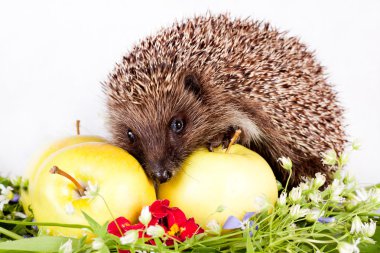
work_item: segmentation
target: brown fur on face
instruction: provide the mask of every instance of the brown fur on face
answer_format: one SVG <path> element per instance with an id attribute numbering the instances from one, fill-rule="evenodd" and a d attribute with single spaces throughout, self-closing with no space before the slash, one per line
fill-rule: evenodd
<path id="1" fill-rule="evenodd" d="M 243 132 L 239 142 L 261 154 L 269 163 L 280 181 L 284 182 L 288 174 L 281 169 L 277 161 L 280 156 L 289 156 L 294 162 L 294 172 L 291 183 L 295 185 L 305 176 L 312 176 L 319 171 L 330 174 L 327 168 L 322 165 L 319 153 L 332 148 L 341 152 L 346 139 L 342 123 L 342 109 L 336 101 L 336 97 L 323 73 L 323 69 L 315 60 L 313 55 L 296 38 L 288 37 L 272 28 L 267 24 L 245 20 L 232 20 L 226 15 L 219 16 L 196 17 L 162 30 L 156 35 L 146 38 L 132 49 L 110 75 L 108 82 L 104 86 L 108 99 L 110 129 L 113 135 L 115 144 L 127 150 L 141 162 L 148 175 L 154 178 L 157 172 L 169 171 L 171 175 L 175 173 L 185 158 L 198 147 L 222 142 L 222 137 L 230 127 L 241 128 Z M 185 122 L 184 130 L 178 135 L 171 130 L 170 123 L 173 118 L 182 118 Z M 136 140 L 132 145 L 126 136 L 129 129 L 135 134 Z M 193 84 L 188 84 L 186 80 L 193 80 Z"/>

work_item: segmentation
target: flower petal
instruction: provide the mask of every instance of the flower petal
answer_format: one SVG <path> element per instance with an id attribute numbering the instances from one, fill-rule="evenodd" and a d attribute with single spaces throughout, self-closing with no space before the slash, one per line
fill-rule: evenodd
<path id="1" fill-rule="evenodd" d="M 247 212 L 244 216 L 242 220 L 242 222 L 245 222 L 251 218 L 255 213 L 256 212 Z"/>
<path id="2" fill-rule="evenodd" d="M 131 225 L 130 221 L 124 217 L 118 217 L 108 225 L 107 229 L 108 233 L 110 233 L 119 237 L 123 236 L 123 234 L 127 231 L 126 228 L 127 227 Z M 121 231 L 119 229 L 120 227 Z"/>
<path id="3" fill-rule="evenodd" d="M 234 216 L 229 216 L 223 226 L 223 229 L 235 229 L 239 228 L 243 225 L 241 221 L 237 218 Z"/>
<path id="4" fill-rule="evenodd" d="M 199 225 L 195 223 L 194 218 L 189 218 L 180 228 L 181 232 L 180 237 L 181 241 L 183 241 L 187 239 L 185 238 L 190 238 L 196 234 L 199 234 L 204 232 L 204 230 L 203 229 L 199 227 Z"/>
<path id="5" fill-rule="evenodd" d="M 319 217 L 318 220 L 318 222 L 326 224 L 326 223 L 330 223 L 335 222 L 336 218 L 335 220 L 335 217 Z"/>
<path id="6" fill-rule="evenodd" d="M 167 220 L 168 228 L 169 228 L 175 224 L 176 224 L 179 226 L 180 226 L 185 223 L 186 223 L 187 219 L 183 211 L 178 208 L 174 207 L 175 208 L 168 208 L 167 213 Z"/>
<path id="7" fill-rule="evenodd" d="M 159 219 L 164 217 L 167 216 L 167 212 L 169 204 L 169 200 L 165 199 L 166 200 L 156 200 L 149 208 L 150 213 L 151 211 L 152 216 Z"/>

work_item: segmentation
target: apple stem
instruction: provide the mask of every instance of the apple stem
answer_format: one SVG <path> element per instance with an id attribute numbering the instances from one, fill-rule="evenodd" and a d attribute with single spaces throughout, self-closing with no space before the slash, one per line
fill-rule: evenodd
<path id="1" fill-rule="evenodd" d="M 85 194 L 84 195 L 85 190 L 81 184 L 74 178 L 71 175 L 60 169 L 56 166 L 54 166 L 48 171 L 52 174 L 58 174 L 65 177 L 74 183 L 80 196 L 84 196 Z"/>
<path id="2" fill-rule="evenodd" d="M 80 120 L 76 120 L 76 131 L 77 135 L 80 135 Z"/>
<path id="3" fill-rule="evenodd" d="M 225 152 L 225 153 L 229 153 L 229 151 L 232 146 L 232 144 L 233 146 L 239 137 L 242 131 L 240 130 L 242 129 L 237 129 L 234 134 Z"/>

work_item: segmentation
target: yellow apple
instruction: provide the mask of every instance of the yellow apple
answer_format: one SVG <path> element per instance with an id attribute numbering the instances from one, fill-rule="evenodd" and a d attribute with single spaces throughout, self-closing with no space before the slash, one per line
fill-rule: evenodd
<path id="1" fill-rule="evenodd" d="M 113 218 L 105 205 L 104 200 L 109 207 L 113 217 L 124 216 L 134 222 L 137 218 L 143 206 L 150 205 L 156 198 L 153 184 L 147 177 L 138 161 L 127 152 L 122 149 L 106 143 L 88 142 L 67 147 L 51 155 L 41 166 L 39 172 L 29 184 L 32 188 L 31 195 L 34 217 L 37 222 L 47 222 L 81 224 L 88 224 L 80 211 L 85 212 L 102 225 Z M 99 195 L 92 197 L 80 196 L 76 187 L 72 182 L 63 176 L 50 174 L 49 170 L 55 166 L 68 173 L 79 182 L 89 192 L 94 191 L 90 188 L 96 188 Z M 42 229 L 54 235 L 77 237 L 83 236 L 85 232 L 80 229 L 52 227 Z"/>
<path id="2" fill-rule="evenodd" d="M 278 195 L 276 179 L 268 163 L 258 154 L 240 145 L 232 145 L 228 153 L 220 147 L 210 153 L 206 148 L 202 148 L 196 151 L 186 159 L 180 171 L 168 182 L 160 185 L 158 195 L 160 199 L 169 199 L 172 206 L 176 206 L 180 208 L 190 217 L 194 217 L 196 222 L 204 227 L 211 219 L 215 219 L 221 226 L 231 214 L 241 220 L 246 212 L 258 211 L 262 208 L 263 200 L 266 200 L 270 205 L 276 202 Z M 219 212 L 215 211 L 222 206 L 225 211 Z"/>
<path id="3" fill-rule="evenodd" d="M 25 173 L 24 178 L 30 181 L 34 180 L 34 176 L 36 175 L 38 170 L 43 162 L 52 154 L 61 149 L 75 144 L 87 142 L 107 142 L 104 138 L 98 136 L 84 135 L 75 135 L 77 136 L 72 136 L 64 138 L 54 142 L 37 155 L 32 163 L 27 168 Z M 21 189 L 21 195 L 20 200 L 23 206 L 26 213 L 30 215 L 29 208 L 31 206 L 30 193 L 32 190 L 29 186 L 27 191 Z"/>

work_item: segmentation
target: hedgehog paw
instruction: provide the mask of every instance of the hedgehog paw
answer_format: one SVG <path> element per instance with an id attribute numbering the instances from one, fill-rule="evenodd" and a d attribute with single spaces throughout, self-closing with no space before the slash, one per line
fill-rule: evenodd
<path id="1" fill-rule="evenodd" d="M 221 133 L 214 138 L 210 141 L 208 143 L 208 149 L 211 153 L 213 150 L 213 149 L 221 145 L 222 145 L 223 149 L 226 149 L 229 145 L 234 134 L 237 128 L 231 126 L 231 127 L 228 128 L 226 132 Z"/>

